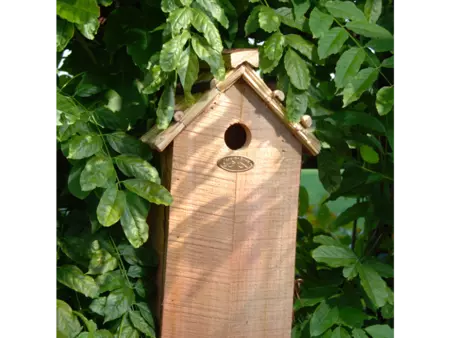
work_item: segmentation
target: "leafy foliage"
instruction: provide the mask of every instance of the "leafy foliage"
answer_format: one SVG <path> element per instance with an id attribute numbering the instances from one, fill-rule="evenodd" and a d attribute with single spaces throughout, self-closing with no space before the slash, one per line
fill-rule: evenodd
<path id="1" fill-rule="evenodd" d="M 260 71 L 265 80 L 276 80 L 278 87 L 286 93 L 287 119 L 297 123 L 304 114 L 312 115 L 316 134 L 324 147 L 318 158 L 319 178 L 330 195 L 319 208 L 316 220 L 308 219 L 307 190 L 301 189 L 301 197 L 296 272 L 303 281 L 300 298 L 294 303 L 293 337 L 393 337 L 393 331 L 393 130 L 393 2 L 388 0 L 332 1 L 315 0 L 251 1 L 225 0 L 163 0 L 159 2 L 131 0 L 57 0 L 57 47 L 58 63 L 57 96 L 58 212 L 58 271 L 57 337 L 155 337 L 157 330 L 146 301 L 155 294 L 153 286 L 148 283 L 158 260 L 147 244 L 151 234 L 147 221 L 150 204 L 171 205 L 172 197 L 162 185 L 151 151 L 138 138 L 153 125 L 166 129 L 173 119 L 176 93 L 183 93 L 188 103 L 194 102 L 193 87 L 205 65 L 216 79 L 224 79 L 225 67 L 221 54 L 224 48 L 260 47 Z M 347 197 L 357 198 L 357 203 L 335 218 L 327 205 L 330 201 Z"/>

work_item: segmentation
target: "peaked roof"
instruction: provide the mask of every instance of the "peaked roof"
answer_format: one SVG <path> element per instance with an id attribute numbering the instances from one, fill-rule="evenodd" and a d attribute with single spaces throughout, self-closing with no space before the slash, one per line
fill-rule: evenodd
<path id="1" fill-rule="evenodd" d="M 141 137 L 141 141 L 148 144 L 161 153 L 183 130 L 187 126 L 211 104 L 219 94 L 223 93 L 237 81 L 242 78 L 258 95 L 266 104 L 269 109 L 274 113 L 295 137 L 307 150 L 311 154 L 315 156 L 320 152 L 320 143 L 316 137 L 307 129 L 300 124 L 288 122 L 285 116 L 285 108 L 274 96 L 272 91 L 248 63 L 245 61 L 236 68 L 227 73 L 224 80 L 216 83 L 214 87 L 202 95 L 197 102 L 185 110 L 182 115 L 165 130 L 161 131 L 155 126 Z"/>

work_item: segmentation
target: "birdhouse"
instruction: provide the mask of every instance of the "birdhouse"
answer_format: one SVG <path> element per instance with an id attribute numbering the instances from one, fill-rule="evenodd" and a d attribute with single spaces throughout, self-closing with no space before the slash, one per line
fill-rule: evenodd
<path id="1" fill-rule="evenodd" d="M 175 121 L 164 131 L 153 128 L 140 139 L 161 153 L 162 182 L 174 197 L 171 207 L 158 206 L 149 219 L 153 244 L 160 257 L 158 284 L 158 307 L 156 315 L 160 321 L 161 337 L 232 337 L 237 338 L 290 337 L 291 333 L 295 264 L 298 197 L 303 150 L 317 156 L 321 144 L 310 132 L 310 119 L 304 117 L 302 125 L 286 121 L 282 92 L 271 90 L 255 71 L 258 66 L 258 50 L 231 50 L 224 56 L 230 69 L 222 82 L 213 81 L 210 89 L 203 93 L 194 104 L 184 110 L 181 104 L 176 106 Z"/>

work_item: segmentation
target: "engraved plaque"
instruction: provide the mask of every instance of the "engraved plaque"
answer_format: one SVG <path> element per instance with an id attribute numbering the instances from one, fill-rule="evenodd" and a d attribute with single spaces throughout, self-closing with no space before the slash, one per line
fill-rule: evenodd
<path id="1" fill-rule="evenodd" d="M 241 156 L 228 156 L 221 159 L 217 162 L 217 165 L 221 168 L 227 171 L 234 172 L 244 172 L 250 170 L 254 167 L 254 162 L 248 158 Z"/>

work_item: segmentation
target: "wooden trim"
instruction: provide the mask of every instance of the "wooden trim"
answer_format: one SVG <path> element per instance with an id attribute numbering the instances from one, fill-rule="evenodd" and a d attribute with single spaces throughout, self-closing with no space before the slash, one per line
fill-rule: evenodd
<path id="1" fill-rule="evenodd" d="M 224 92 L 230 87 L 243 75 L 245 71 L 245 67 L 239 67 L 228 72 L 224 80 L 217 83 L 216 83 L 215 87 L 221 92 L 223 93 Z"/>
<path id="2" fill-rule="evenodd" d="M 252 67 L 257 68 L 259 67 L 259 52 L 257 48 L 245 48 L 241 49 L 232 49 L 224 50 L 222 54 L 226 69 L 237 68 L 245 62 L 249 63 Z"/>

